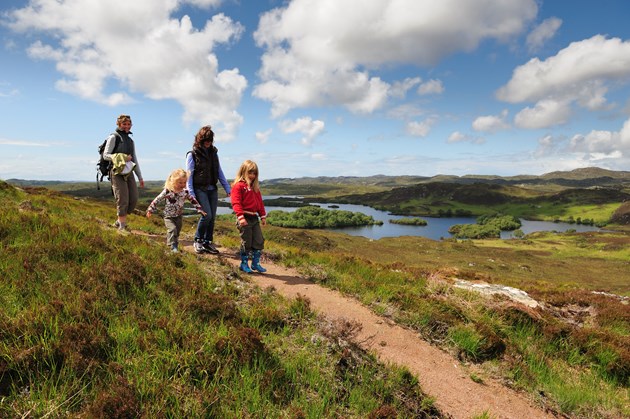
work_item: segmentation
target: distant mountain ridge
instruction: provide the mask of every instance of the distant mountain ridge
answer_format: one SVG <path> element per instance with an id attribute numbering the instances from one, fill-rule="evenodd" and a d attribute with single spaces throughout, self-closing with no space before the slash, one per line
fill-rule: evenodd
<path id="1" fill-rule="evenodd" d="M 384 186 L 392 187 L 422 183 L 430 183 L 434 182 L 467 184 L 478 183 L 486 183 L 507 185 L 526 184 L 549 184 L 553 183 L 569 187 L 607 186 L 630 183 L 630 171 L 616 171 L 594 167 L 576 169 L 569 171 L 557 171 L 546 173 L 542 175 L 518 175 L 514 176 L 478 175 L 473 174 L 460 176 L 439 174 L 431 177 L 427 176 L 399 176 L 377 175 L 363 177 L 349 176 L 327 177 L 328 176 L 292 178 L 279 178 L 266 180 L 262 183 L 268 185 L 283 184 L 291 184 L 295 185 L 302 184 L 327 183 Z"/>
<path id="2" fill-rule="evenodd" d="M 616 171 L 594 167 L 587 167 L 566 171 L 555 171 L 539 175 L 518 175 L 514 176 L 480 175 L 471 174 L 461 176 L 440 174 L 432 176 L 422 176 L 406 175 L 396 176 L 383 174 L 362 177 L 356 176 L 329 176 L 286 178 L 275 178 L 262 181 L 263 185 L 277 185 L 281 184 L 300 185 L 325 184 L 330 183 L 344 185 L 361 185 L 389 187 L 407 186 L 422 183 L 430 183 L 434 182 L 466 184 L 479 183 L 485 183 L 506 185 L 529 184 L 557 184 L 568 187 L 608 186 L 630 183 L 630 171 Z M 37 186 L 52 187 L 72 183 L 90 183 L 87 182 L 30 180 L 18 179 L 6 179 L 8 183 L 19 186 Z"/>

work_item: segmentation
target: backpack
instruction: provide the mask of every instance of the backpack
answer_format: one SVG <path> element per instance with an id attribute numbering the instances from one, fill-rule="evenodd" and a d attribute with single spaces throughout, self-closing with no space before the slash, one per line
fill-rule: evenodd
<path id="1" fill-rule="evenodd" d="M 98 152 L 100 157 L 97 163 L 96 168 L 97 172 L 96 177 L 97 190 L 100 190 L 100 182 L 102 182 L 104 177 L 107 177 L 108 180 L 111 180 L 110 176 L 110 172 L 112 167 L 112 162 L 104 159 L 103 155 L 107 141 L 109 139 L 105 139 L 102 144 L 98 148 Z M 113 134 L 115 137 L 115 145 L 113 151 L 114 153 L 122 139 L 118 133 L 114 132 Z"/>

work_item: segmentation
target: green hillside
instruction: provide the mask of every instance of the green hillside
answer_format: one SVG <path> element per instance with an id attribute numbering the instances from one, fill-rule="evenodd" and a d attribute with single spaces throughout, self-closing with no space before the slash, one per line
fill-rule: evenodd
<path id="1" fill-rule="evenodd" d="M 349 341 L 353 334 L 342 325 L 332 328 L 312 314 L 307 300 L 285 301 L 275 294 L 257 289 L 236 271 L 215 259 L 202 263 L 192 254 L 165 254 L 162 235 L 158 241 L 138 235 L 122 235 L 107 227 L 113 213 L 112 205 L 58 194 L 46 189 L 18 190 L 0 181 L 3 210 L 0 216 L 0 417 L 174 417 L 348 417 L 363 418 L 386 410 L 402 417 L 441 417 L 417 385 L 417 380 L 404 370 L 384 367 Z M 136 216 L 136 226 L 151 230 L 155 225 Z"/>
<path id="2" fill-rule="evenodd" d="M 6 208 L 0 215 L 0 330 L 2 353 L 0 365 L 0 417 L 353 417 L 441 417 L 408 371 L 382 366 L 352 342 L 352 325 L 328 326 L 311 311 L 308 299 L 284 300 L 272 291 L 261 291 L 229 264 L 217 259 L 165 252 L 163 223 L 157 216 L 148 220 L 140 213 L 130 215 L 130 224 L 138 234 L 120 235 L 110 226 L 114 212 L 113 202 L 63 194 L 44 188 L 17 189 L 0 181 L 0 196 Z M 630 240 L 627 233 L 537 233 L 520 240 L 430 240 L 418 237 L 372 240 L 335 233 L 269 226 L 264 227 L 268 260 L 297 269 L 307 279 L 356 299 L 386 320 L 402 325 L 460 360 L 462 373 L 478 383 L 494 377 L 521 391 L 549 411 L 572 418 L 591 417 L 613 418 L 630 416 L 630 269 Z M 463 281 L 519 288 L 540 303 L 536 308 L 524 306 L 504 296 L 487 297 L 455 286 Z M 236 252 L 239 240 L 231 218 L 217 221 L 216 238 L 221 245 Z M 195 219 L 186 221 L 182 237 L 190 241 Z M 501 194 L 505 186 L 471 190 Z M 473 201 L 479 196 L 463 188 L 461 198 Z M 439 184 L 440 191 L 458 192 L 454 185 Z"/>

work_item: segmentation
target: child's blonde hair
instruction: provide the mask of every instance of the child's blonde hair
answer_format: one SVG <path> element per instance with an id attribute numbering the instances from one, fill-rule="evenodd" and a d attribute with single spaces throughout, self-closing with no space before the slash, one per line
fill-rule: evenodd
<path id="1" fill-rule="evenodd" d="M 176 181 L 182 178 L 188 180 L 188 176 L 187 172 L 183 169 L 179 168 L 172 171 L 166 180 L 164 186 L 164 188 L 170 190 L 168 191 L 173 191 L 175 188 Z"/>
<path id="2" fill-rule="evenodd" d="M 235 177 L 233 185 L 235 185 L 241 180 L 246 182 L 253 190 L 258 192 L 260 190 L 259 185 L 259 172 L 258 167 L 256 163 L 250 160 L 245 160 L 239 168 Z M 254 172 L 256 175 L 255 179 L 251 183 L 247 176 L 249 172 Z"/>

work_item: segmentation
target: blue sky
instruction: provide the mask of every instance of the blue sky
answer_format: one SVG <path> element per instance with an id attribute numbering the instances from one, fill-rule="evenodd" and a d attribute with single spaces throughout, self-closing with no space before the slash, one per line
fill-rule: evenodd
<path id="1" fill-rule="evenodd" d="M 245 158 L 258 162 L 262 180 L 281 177 L 398 175 L 535 174 L 591 166 L 630 171 L 630 25 L 630 2 L 624 0 L 572 1 L 498 0 L 62 0 L 4 1 L 0 9 L 0 179 L 94 180 L 97 145 L 114 129 L 117 114 L 131 114 L 139 163 L 146 180 L 163 180 L 173 168 L 183 167 L 196 130 L 203 125 L 213 125 L 223 170 L 230 179 Z"/>

